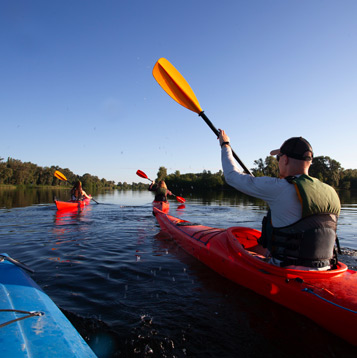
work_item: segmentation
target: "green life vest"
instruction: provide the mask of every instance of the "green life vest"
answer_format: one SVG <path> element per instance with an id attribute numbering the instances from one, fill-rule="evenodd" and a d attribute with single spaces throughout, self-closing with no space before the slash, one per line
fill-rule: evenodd
<path id="1" fill-rule="evenodd" d="M 281 261 L 281 266 L 296 265 L 306 266 L 315 268 L 322 267 L 337 263 L 337 255 L 334 249 L 336 240 L 337 218 L 340 212 L 340 201 L 338 195 L 332 187 L 318 180 L 307 175 L 302 175 L 298 177 L 289 177 L 285 179 L 295 186 L 296 191 L 302 206 L 302 219 L 290 225 L 278 228 L 274 228 L 271 223 L 270 213 L 263 219 L 263 223 L 261 243 L 270 250 L 271 255 Z"/>
<path id="2" fill-rule="evenodd" d="M 335 190 L 330 186 L 313 177 L 304 174 L 298 177 L 286 178 L 289 182 L 294 184 L 300 201 L 302 204 L 302 218 L 306 217 L 310 215 L 330 213 L 339 216 L 341 207 L 339 198 Z"/>
<path id="3" fill-rule="evenodd" d="M 167 189 L 162 187 L 157 187 L 155 191 L 155 201 L 167 201 Z"/>

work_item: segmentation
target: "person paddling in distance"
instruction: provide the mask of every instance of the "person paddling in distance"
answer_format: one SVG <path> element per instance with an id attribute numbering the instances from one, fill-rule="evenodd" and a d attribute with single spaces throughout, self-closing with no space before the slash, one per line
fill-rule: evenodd
<path id="1" fill-rule="evenodd" d="M 259 241 L 262 246 L 267 249 L 266 254 L 270 263 L 282 267 L 306 270 L 327 270 L 334 267 L 337 263 L 337 254 L 335 249 L 337 222 L 341 207 L 339 198 L 335 190 L 330 186 L 312 177 L 308 173 L 313 157 L 313 151 L 309 142 L 301 137 L 293 137 L 285 141 L 280 148 L 270 152 L 271 156 L 275 154 L 279 164 L 279 178 L 267 177 L 255 177 L 241 173 L 233 160 L 232 151 L 229 144 L 230 140 L 224 130 L 219 130 L 219 142 L 221 146 L 221 157 L 224 176 L 227 183 L 236 189 L 246 194 L 266 201 L 269 206 L 268 214 L 263 220 L 262 235 Z"/>
<path id="2" fill-rule="evenodd" d="M 167 195 L 173 195 L 167 188 L 166 184 L 164 180 L 160 180 L 157 185 L 154 180 L 148 188 L 149 191 L 151 191 L 155 192 L 155 201 L 167 201 Z"/>
<path id="3" fill-rule="evenodd" d="M 82 185 L 80 181 L 78 179 L 71 190 L 71 200 L 82 200 L 85 198 L 89 199 L 92 198 L 88 195 L 86 193 L 82 188 Z"/>

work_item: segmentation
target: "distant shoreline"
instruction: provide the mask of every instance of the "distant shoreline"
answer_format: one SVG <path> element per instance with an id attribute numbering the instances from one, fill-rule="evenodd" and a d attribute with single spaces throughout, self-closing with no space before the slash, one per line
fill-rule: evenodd
<path id="1" fill-rule="evenodd" d="M 44 189 L 67 189 L 67 190 L 71 187 L 60 186 L 42 185 L 20 185 L 4 184 L 0 184 L 0 188 L 7 189 L 13 189 L 24 188 L 28 189 L 32 188 L 39 189 L 43 188 Z"/>

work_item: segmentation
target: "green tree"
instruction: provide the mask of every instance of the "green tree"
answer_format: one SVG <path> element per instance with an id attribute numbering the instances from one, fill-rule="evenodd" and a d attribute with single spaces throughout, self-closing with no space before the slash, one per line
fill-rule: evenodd
<path id="1" fill-rule="evenodd" d="M 342 169 L 340 163 L 334 160 L 327 156 L 320 156 L 313 158 L 313 160 L 309 172 L 310 175 L 317 178 L 322 181 L 334 187 L 338 187 L 340 179 L 342 173 Z"/>
<path id="2" fill-rule="evenodd" d="M 158 181 L 163 180 L 165 180 L 167 176 L 167 169 L 163 166 L 159 168 L 157 175 L 157 179 Z"/>
<path id="3" fill-rule="evenodd" d="M 266 176 L 275 177 L 279 177 L 279 166 L 278 162 L 274 156 L 267 156 L 265 160 L 265 166 L 266 164 L 264 171 Z"/>
<path id="4" fill-rule="evenodd" d="M 357 189 L 357 169 L 346 169 L 348 170 L 344 170 L 341 174 L 340 183 L 340 187 L 343 189 L 348 189 L 346 190 L 353 189 Z"/>
<path id="5" fill-rule="evenodd" d="M 254 176 L 263 176 L 265 175 L 264 171 L 265 167 L 264 162 L 262 158 L 259 159 L 254 161 L 254 165 L 257 167 L 252 169 L 252 172 Z"/>
<path id="6" fill-rule="evenodd" d="M 13 170 L 10 168 L 8 168 L 6 163 L 4 161 L 3 163 L 3 158 L 0 157 L 0 184 L 9 184 L 13 174 Z"/>
<path id="7" fill-rule="evenodd" d="M 254 163 L 256 167 L 252 169 L 253 175 L 258 176 L 262 176 L 279 177 L 279 166 L 278 162 L 275 157 L 271 156 L 267 156 L 264 161 L 260 158 L 259 160 L 255 160 Z"/>

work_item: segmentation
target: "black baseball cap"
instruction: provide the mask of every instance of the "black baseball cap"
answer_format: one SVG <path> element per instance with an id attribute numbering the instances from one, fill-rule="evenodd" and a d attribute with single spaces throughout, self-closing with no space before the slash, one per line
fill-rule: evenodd
<path id="1" fill-rule="evenodd" d="M 313 156 L 313 151 L 311 146 L 309 142 L 305 139 L 301 137 L 292 137 L 284 142 L 280 149 L 277 149 L 270 152 L 271 155 L 283 154 L 287 155 L 287 156 L 295 159 L 307 161 L 311 161 Z M 305 155 L 306 152 L 310 152 L 312 156 Z"/>

